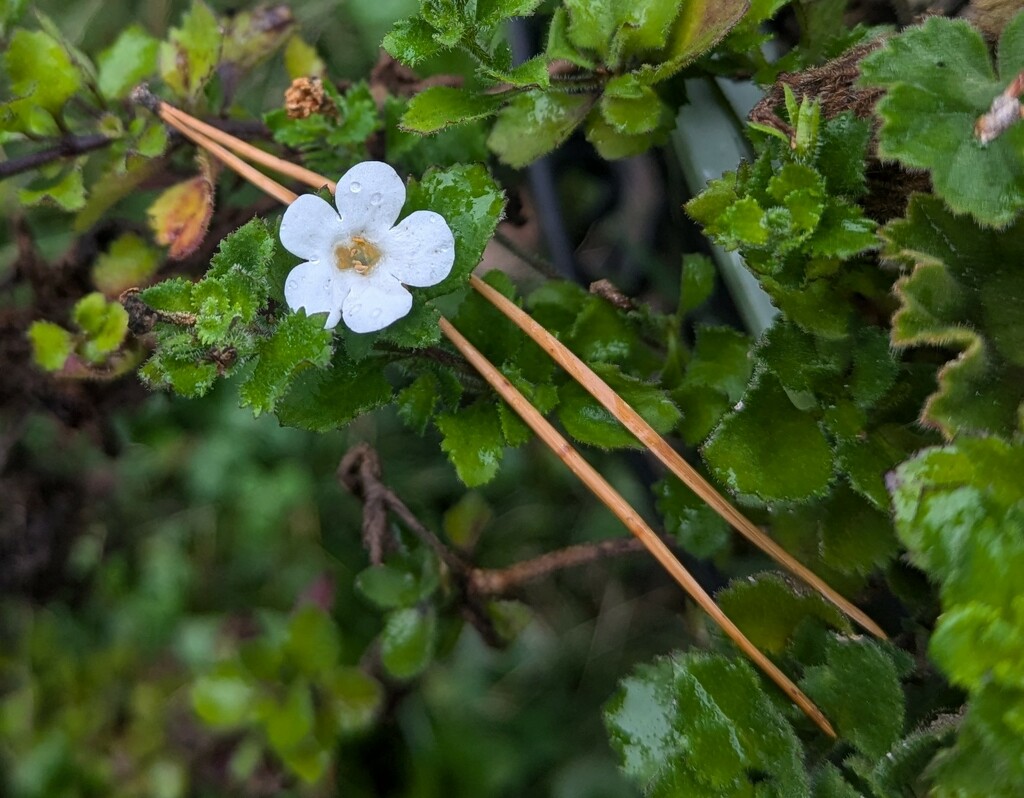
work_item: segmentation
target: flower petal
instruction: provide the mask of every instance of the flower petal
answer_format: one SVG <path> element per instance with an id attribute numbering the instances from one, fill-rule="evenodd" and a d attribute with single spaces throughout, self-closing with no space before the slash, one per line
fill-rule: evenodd
<path id="1" fill-rule="evenodd" d="M 308 261 L 329 260 L 333 253 L 333 245 L 343 233 L 338 213 L 327 201 L 313 194 L 306 194 L 300 196 L 288 206 L 282 219 L 280 230 L 280 240 L 285 249 L 295 255 Z"/>
<path id="2" fill-rule="evenodd" d="M 371 240 L 377 240 L 393 225 L 405 201 L 406 192 L 404 183 L 392 167 L 385 163 L 377 161 L 367 161 L 356 165 L 346 172 L 338 182 L 335 194 L 336 205 L 341 216 L 343 229 L 347 235 L 364 235 Z"/>
<path id="3" fill-rule="evenodd" d="M 386 271 L 407 285 L 422 287 L 435 285 L 445 279 L 451 272 L 455 256 L 453 233 L 443 217 L 433 211 L 415 211 L 384 235 L 379 242 L 382 258 L 378 268 Z"/>
<path id="4" fill-rule="evenodd" d="M 324 312 L 329 313 L 325 325 L 325 329 L 330 329 L 336 326 L 341 317 L 341 306 L 351 290 L 351 280 L 347 280 L 329 263 L 313 261 L 300 264 L 291 270 L 285 282 L 285 296 L 288 306 L 293 310 L 304 308 L 308 315 Z"/>
<path id="5" fill-rule="evenodd" d="M 361 281 L 355 285 L 343 302 L 342 313 L 345 324 L 353 331 L 359 333 L 374 332 L 380 330 L 408 314 L 412 306 L 412 295 L 395 279 L 382 274 L 371 280 Z"/>

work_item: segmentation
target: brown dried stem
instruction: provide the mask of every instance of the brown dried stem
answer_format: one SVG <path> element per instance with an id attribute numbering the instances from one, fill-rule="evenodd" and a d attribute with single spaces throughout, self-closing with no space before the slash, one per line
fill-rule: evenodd
<path id="1" fill-rule="evenodd" d="M 603 406 L 625 426 L 677 477 L 694 492 L 720 516 L 766 554 L 821 594 L 871 633 L 883 639 L 887 636 L 868 616 L 791 555 L 743 515 L 720 494 L 688 463 L 624 400 L 579 358 L 520 308 L 479 278 L 470 276 L 471 285 L 483 296 L 539 345 Z"/>
<path id="2" fill-rule="evenodd" d="M 768 657 L 758 650 L 703 589 L 696 580 L 634 509 L 568 442 L 518 390 L 445 318 L 441 317 L 439 323 L 444 334 L 534 432 L 586 486 L 642 543 L 661 565 L 742 651 L 823 731 L 831 737 L 836 736 L 830 723 L 816 706 Z"/>

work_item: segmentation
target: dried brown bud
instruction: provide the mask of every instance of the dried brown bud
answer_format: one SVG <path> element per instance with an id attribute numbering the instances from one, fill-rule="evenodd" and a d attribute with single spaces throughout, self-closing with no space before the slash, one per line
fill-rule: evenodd
<path id="1" fill-rule="evenodd" d="M 321 79 L 316 77 L 304 77 L 295 79 L 285 92 L 285 109 L 288 117 L 292 119 L 303 119 L 320 112 L 330 105 L 330 100 L 326 97 Z"/>

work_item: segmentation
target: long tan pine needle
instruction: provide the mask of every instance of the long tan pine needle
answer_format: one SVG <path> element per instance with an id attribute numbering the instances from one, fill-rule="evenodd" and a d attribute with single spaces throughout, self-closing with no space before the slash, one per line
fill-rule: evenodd
<path id="1" fill-rule="evenodd" d="M 764 671 L 797 706 L 828 735 L 836 737 L 833 728 L 820 710 L 770 659 L 754 646 L 738 627 L 733 623 L 670 550 L 633 508 L 579 453 L 510 382 L 498 369 L 494 366 L 443 316 L 440 320 L 441 330 L 461 353 L 534 432 L 586 486 L 643 544 L 660 564 L 746 655 Z"/>
<path id="2" fill-rule="evenodd" d="M 481 279 L 472 274 L 470 285 L 539 345 L 604 407 L 629 430 L 676 476 L 727 522 L 778 563 L 820 593 L 864 628 L 881 639 L 887 638 L 884 631 L 867 615 L 791 555 L 747 518 L 720 494 L 688 463 L 619 395 L 577 356 L 542 326 L 516 305 Z"/>
<path id="3" fill-rule="evenodd" d="M 585 485 L 643 544 L 659 563 L 742 651 L 828 736 L 836 738 L 835 731 L 820 709 L 765 655 L 754 645 L 720 608 L 664 543 L 630 505 L 568 442 L 520 392 L 445 318 L 439 320 L 441 330 L 466 359 L 539 437 Z M 218 130 L 218 139 L 223 146 L 197 127 L 188 115 L 161 102 L 158 113 L 164 121 L 218 158 L 227 166 L 279 201 L 289 205 L 298 196 L 257 170 L 225 148 L 241 153 L 250 146 Z M 317 188 L 330 182 L 315 174 L 313 180 L 305 180 L 294 173 L 290 175 Z M 284 174 L 277 166 L 262 158 L 261 163 Z"/>

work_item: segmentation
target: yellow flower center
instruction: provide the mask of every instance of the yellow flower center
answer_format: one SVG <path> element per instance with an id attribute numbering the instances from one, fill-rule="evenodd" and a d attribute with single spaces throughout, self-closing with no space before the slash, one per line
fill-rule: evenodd
<path id="1" fill-rule="evenodd" d="M 372 243 L 359 236 L 355 236 L 349 240 L 336 245 L 335 252 L 336 267 L 342 271 L 351 269 L 362 275 L 368 274 L 379 261 L 381 254 L 379 248 Z"/>

